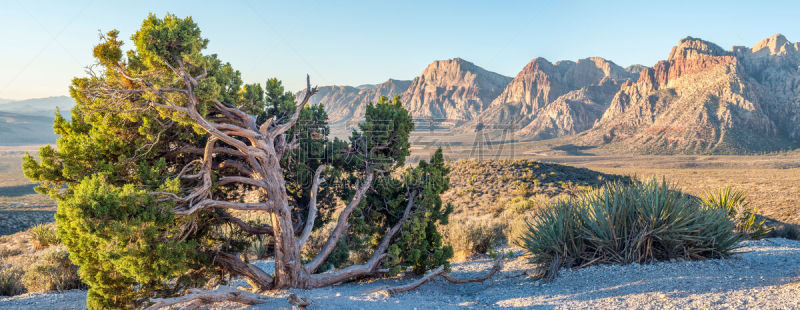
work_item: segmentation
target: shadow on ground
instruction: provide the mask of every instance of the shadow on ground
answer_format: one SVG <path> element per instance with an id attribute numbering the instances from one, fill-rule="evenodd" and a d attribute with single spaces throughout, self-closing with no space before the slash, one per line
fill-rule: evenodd
<path id="1" fill-rule="evenodd" d="M 34 191 L 35 184 L 25 184 L 27 185 L 8 186 L 0 187 L 0 196 L 11 197 L 17 197 L 26 195 L 31 194 L 36 194 L 35 189 Z"/>
<path id="2" fill-rule="evenodd" d="M 25 211 L 13 210 L 11 211 L 0 211 L 0 235 L 7 235 L 26 230 L 31 227 L 37 224 L 46 223 L 54 221 L 54 211 Z"/>

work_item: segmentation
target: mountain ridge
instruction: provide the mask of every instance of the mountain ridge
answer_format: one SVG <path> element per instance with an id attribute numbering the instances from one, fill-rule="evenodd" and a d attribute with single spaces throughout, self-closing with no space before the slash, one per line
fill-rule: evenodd
<path id="1" fill-rule="evenodd" d="M 725 49 L 711 42 L 689 36 L 679 40 L 660 61 L 651 66 L 633 65 L 623 68 L 612 61 L 599 57 L 551 62 L 541 57 L 534 58 L 513 77 L 505 77 L 460 58 L 434 61 L 425 68 L 420 75 L 389 91 L 375 91 L 381 87 L 367 84 L 354 88 L 332 88 L 318 102 L 324 101 L 334 123 L 359 120 L 366 102 L 375 101 L 382 95 L 398 95 L 414 117 L 426 119 L 445 119 L 456 124 L 457 132 L 477 132 L 489 124 L 508 125 L 521 140 L 537 140 L 568 136 L 578 144 L 619 148 L 636 152 L 659 153 L 740 153 L 774 151 L 800 145 L 800 43 L 791 41 L 781 34 L 775 34 L 762 40 L 750 47 L 740 46 Z"/>

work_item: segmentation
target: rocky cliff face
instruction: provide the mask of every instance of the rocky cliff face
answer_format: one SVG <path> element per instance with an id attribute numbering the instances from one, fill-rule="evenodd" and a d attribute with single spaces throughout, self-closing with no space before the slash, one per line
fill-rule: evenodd
<path id="1" fill-rule="evenodd" d="M 576 62 L 562 61 L 553 64 L 542 58 L 536 58 L 523 68 L 498 97 L 494 99 L 491 105 L 473 125 L 477 128 L 490 124 L 512 124 L 520 129 L 517 133 L 526 139 L 543 139 L 572 134 L 588 129 L 593 125 L 596 119 L 600 117 L 622 81 L 634 78 L 634 74 L 603 58 L 594 57 L 580 60 Z"/>
<path id="2" fill-rule="evenodd" d="M 590 129 L 598 118 L 603 114 L 611 99 L 619 89 L 620 85 L 619 81 L 606 77 L 597 84 L 590 85 L 569 92 L 561 96 L 537 112 L 530 122 L 516 133 L 521 137 L 538 140 L 570 135 Z"/>
<path id="3" fill-rule="evenodd" d="M 611 144 L 636 151 L 658 153 L 733 153 L 774 150 L 791 145 L 796 142 L 798 108 L 800 85 L 798 72 L 797 47 L 778 35 L 764 40 L 751 49 L 740 47 L 727 51 L 712 43 L 689 37 L 682 39 L 671 51 L 668 59 L 641 71 L 638 81 L 624 83 L 599 121 L 582 138 L 590 144 Z"/>
<path id="4" fill-rule="evenodd" d="M 415 118 L 437 118 L 454 120 L 456 123 L 473 119 L 483 111 L 489 104 L 507 85 L 511 78 L 486 70 L 460 58 L 436 61 L 429 65 L 420 76 L 414 78 L 409 87 L 401 97 L 404 104 Z"/>

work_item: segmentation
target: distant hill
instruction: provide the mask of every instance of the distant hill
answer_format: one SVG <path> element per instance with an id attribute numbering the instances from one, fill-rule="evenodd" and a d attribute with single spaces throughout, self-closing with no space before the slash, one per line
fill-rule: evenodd
<path id="1" fill-rule="evenodd" d="M 0 145 L 5 146 L 32 145 L 55 143 L 57 138 L 52 129 L 53 121 L 56 109 L 59 109 L 66 118 L 70 116 L 69 112 L 74 104 L 72 98 L 64 96 L 20 100 L 12 100 L 0 99 Z"/>
<path id="2" fill-rule="evenodd" d="M 70 115 L 68 111 L 75 105 L 73 99 L 67 96 L 55 96 L 53 97 L 40 98 L 20 100 L 14 100 L 0 99 L 0 111 L 9 112 L 20 114 L 39 115 L 39 116 L 46 115 L 53 116 L 57 108 L 66 116 Z"/>

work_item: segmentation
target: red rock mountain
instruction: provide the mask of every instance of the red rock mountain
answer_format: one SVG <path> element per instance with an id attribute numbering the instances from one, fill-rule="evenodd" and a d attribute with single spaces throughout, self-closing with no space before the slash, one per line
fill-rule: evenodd
<path id="1" fill-rule="evenodd" d="M 553 64 L 543 58 L 536 58 L 523 68 L 478 120 L 472 122 L 472 128 L 505 124 L 512 124 L 518 129 L 517 133 L 523 138 L 532 139 L 543 139 L 573 134 L 591 128 L 595 121 L 600 117 L 622 81 L 636 77 L 635 75 L 607 60 L 597 57 L 593 57 L 576 61 L 561 61 Z"/>
<path id="2" fill-rule="evenodd" d="M 655 153 L 738 153 L 776 150 L 796 144 L 800 133 L 800 75 L 797 43 L 792 44 L 781 35 L 775 35 L 760 42 L 752 48 L 736 47 L 727 51 L 712 43 L 690 37 L 684 38 L 670 52 L 669 58 L 641 71 L 638 81 L 624 83 L 599 121 L 580 138 L 587 144 L 607 144 L 640 152 Z"/>

